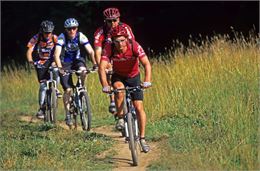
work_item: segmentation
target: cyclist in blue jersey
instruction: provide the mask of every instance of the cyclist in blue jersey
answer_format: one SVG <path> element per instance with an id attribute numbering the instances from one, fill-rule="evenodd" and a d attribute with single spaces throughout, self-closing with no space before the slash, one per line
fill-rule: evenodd
<path id="1" fill-rule="evenodd" d="M 72 78 L 72 74 L 68 75 L 64 73 L 64 70 L 86 70 L 86 64 L 85 57 L 81 57 L 80 48 L 81 46 L 86 50 L 92 61 L 94 69 L 97 69 L 97 64 L 94 55 L 94 51 L 87 37 L 83 33 L 78 31 L 79 23 L 75 18 L 68 18 L 64 23 L 65 32 L 59 35 L 58 40 L 54 54 L 54 58 L 60 72 L 61 84 L 64 90 L 63 100 L 64 104 L 65 112 L 65 120 L 67 125 L 69 126 L 73 125 L 69 111 L 70 105 L 70 98 L 72 91 L 73 85 Z M 83 74 L 81 78 L 83 85 L 87 74 Z"/>

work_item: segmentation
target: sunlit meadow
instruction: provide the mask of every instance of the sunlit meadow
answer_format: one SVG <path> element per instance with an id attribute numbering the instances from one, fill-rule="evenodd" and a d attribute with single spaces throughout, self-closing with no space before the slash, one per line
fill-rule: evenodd
<path id="1" fill-rule="evenodd" d="M 250 35 L 248 39 L 239 34 L 233 41 L 228 35 L 221 36 L 217 35 L 203 41 L 198 44 L 191 41 L 187 49 L 178 40 L 174 46 L 155 58 L 151 59 L 152 67 L 152 88 L 145 91 L 144 107 L 148 117 L 147 134 L 148 141 L 159 142 L 162 153 L 160 159 L 150 165 L 149 169 L 164 170 L 256 170 L 259 166 L 258 154 L 259 136 L 259 81 L 259 37 Z M 1 132 L 0 169 L 25 169 L 34 164 L 36 169 L 51 169 L 53 165 L 44 165 L 47 156 L 55 156 L 50 162 L 57 163 L 63 169 L 73 168 L 81 170 L 87 165 L 91 165 L 92 159 L 88 159 L 84 165 L 75 167 L 76 161 L 69 159 L 76 155 L 69 150 L 75 150 L 74 145 L 82 150 L 78 157 L 82 164 L 86 153 L 93 157 L 102 150 L 106 150 L 113 144 L 111 139 L 93 134 L 88 142 L 94 150 L 89 154 L 89 149 L 84 141 L 73 144 L 74 135 L 61 129 L 45 131 L 39 130 L 42 125 L 29 125 L 16 119 L 22 115 L 34 115 L 38 107 L 37 101 L 38 85 L 35 71 L 24 67 L 12 69 L 8 66 L 3 68 L 1 75 Z M 113 118 L 108 112 L 109 97 L 102 92 L 98 78 L 98 74 L 90 74 L 87 80 L 87 86 L 92 106 L 94 127 L 113 123 Z M 109 163 L 102 161 L 95 161 L 94 164 L 103 164 L 99 167 L 94 165 L 89 169 L 100 169 L 112 167 Z M 63 104 L 59 100 L 59 121 L 63 123 L 64 117 Z M 67 138 L 66 148 L 62 148 L 62 137 Z M 42 145 L 40 151 L 32 145 Z M 101 143 L 90 144 L 93 139 Z M 70 165 L 62 166 L 67 161 Z M 66 153 L 67 157 L 61 156 Z"/>

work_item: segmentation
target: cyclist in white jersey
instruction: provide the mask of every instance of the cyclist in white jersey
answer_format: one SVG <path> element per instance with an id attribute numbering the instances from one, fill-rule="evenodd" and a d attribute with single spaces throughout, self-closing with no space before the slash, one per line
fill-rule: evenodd
<path id="1" fill-rule="evenodd" d="M 78 31 L 79 23 L 75 18 L 68 18 L 64 23 L 65 32 L 59 35 L 58 40 L 54 54 L 55 63 L 56 62 L 60 72 L 61 84 L 64 90 L 63 100 L 64 104 L 65 112 L 65 121 L 68 126 L 72 125 L 72 121 L 69 112 L 70 105 L 69 101 L 72 91 L 73 84 L 72 79 L 72 75 L 64 74 L 64 70 L 86 70 L 86 65 L 85 58 L 81 56 L 80 49 L 81 45 L 87 52 L 90 57 L 93 64 L 93 68 L 97 68 L 97 66 L 94 55 L 94 51 L 87 37 L 83 33 Z M 87 74 L 83 74 L 81 78 L 83 85 Z"/>

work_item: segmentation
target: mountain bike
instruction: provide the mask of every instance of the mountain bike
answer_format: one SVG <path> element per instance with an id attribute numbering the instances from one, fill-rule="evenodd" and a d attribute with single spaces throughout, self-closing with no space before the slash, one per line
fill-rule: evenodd
<path id="1" fill-rule="evenodd" d="M 46 90 L 46 95 L 44 101 L 45 113 L 44 118 L 44 122 L 49 122 L 55 124 L 56 122 L 56 115 L 58 106 L 57 93 L 56 88 L 57 90 L 57 84 L 55 79 L 54 81 L 53 75 L 54 69 L 58 67 L 49 66 L 48 71 L 50 75 L 50 77 L 46 82 L 47 89 Z M 35 63 L 33 64 L 38 68 L 46 68 L 45 66 Z"/>
<path id="2" fill-rule="evenodd" d="M 121 132 L 124 137 L 125 135 L 125 139 L 127 143 L 128 142 L 131 153 L 133 164 L 135 166 L 139 165 L 138 164 L 138 155 L 137 144 L 139 144 L 139 139 L 140 135 L 139 131 L 137 115 L 136 116 L 136 111 L 131 98 L 131 94 L 136 91 L 139 90 L 143 91 L 144 90 L 140 87 L 142 86 L 136 86 L 134 87 L 128 87 L 117 89 L 112 90 L 111 93 L 117 93 L 123 91 L 125 91 L 124 104 L 124 109 L 123 107 L 124 115 L 125 127 Z"/>
<path id="3" fill-rule="evenodd" d="M 84 71 L 80 70 L 66 70 L 65 73 L 70 74 L 75 74 L 77 77 L 77 81 L 76 85 L 73 85 L 73 92 L 70 99 L 70 106 L 69 111 L 71 115 L 72 117 L 73 115 L 75 129 L 77 129 L 77 124 L 78 126 L 77 120 L 77 116 L 80 115 L 80 119 L 83 131 L 84 130 L 85 130 L 89 131 L 91 128 L 92 112 L 91 110 L 90 99 L 88 95 L 87 89 L 86 87 L 82 85 L 81 76 L 83 74 L 88 74 L 96 72 L 96 70 L 90 69 Z M 71 130 L 71 125 L 70 128 Z"/>

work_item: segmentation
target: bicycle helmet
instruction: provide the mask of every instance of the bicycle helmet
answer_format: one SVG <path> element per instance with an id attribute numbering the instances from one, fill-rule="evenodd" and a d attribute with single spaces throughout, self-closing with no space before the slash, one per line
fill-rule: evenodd
<path id="1" fill-rule="evenodd" d="M 48 32 L 53 32 L 54 29 L 54 25 L 52 21 L 46 20 L 44 22 L 43 20 L 41 24 L 40 25 L 40 31 L 41 33 Z"/>
<path id="2" fill-rule="evenodd" d="M 64 23 L 64 28 L 78 27 L 79 25 L 78 21 L 74 18 L 68 18 Z"/>
<path id="3" fill-rule="evenodd" d="M 118 25 L 118 26 L 112 29 L 111 32 L 111 36 L 114 37 L 121 36 L 128 37 L 128 34 L 126 28 L 120 25 Z"/>
<path id="4" fill-rule="evenodd" d="M 116 8 L 108 8 L 104 10 L 103 13 L 104 19 L 115 19 L 119 17 L 120 17 L 120 13 L 118 9 Z"/>

